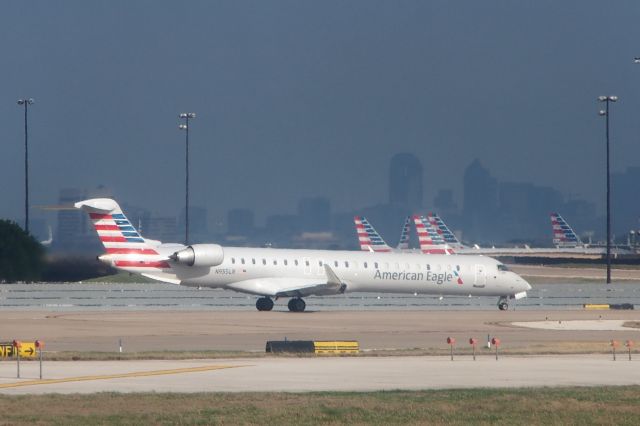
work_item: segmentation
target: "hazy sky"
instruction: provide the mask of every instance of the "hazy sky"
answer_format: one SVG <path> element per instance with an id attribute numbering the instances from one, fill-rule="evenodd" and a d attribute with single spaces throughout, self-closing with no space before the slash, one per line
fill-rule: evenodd
<path id="1" fill-rule="evenodd" d="M 56 203 L 60 187 L 111 186 L 120 200 L 169 214 L 178 214 L 184 198 L 184 134 L 177 128 L 179 112 L 192 111 L 198 114 L 191 127 L 192 171 L 192 201 L 221 216 L 231 207 L 253 207 L 260 218 L 269 213 L 294 211 L 297 200 L 305 196 L 328 196 L 335 211 L 345 211 L 387 200 L 388 166 L 391 155 L 404 150 L 418 155 L 425 168 L 425 199 L 430 203 L 437 189 L 452 188 L 460 201 L 463 168 L 477 156 L 499 180 L 530 181 L 601 203 L 604 197 L 604 122 L 598 115 L 597 95 L 614 94 L 621 98 L 612 111 L 613 171 L 640 165 L 640 66 L 632 63 L 640 53 L 640 1 L 625 1 L 299 1 L 80 1 L 10 1 L 0 5 L 0 121 L 1 125 L 0 186 L 0 217 L 23 219 L 23 115 L 15 100 L 22 96 L 36 98 L 30 110 L 31 200 L 34 205 Z"/>

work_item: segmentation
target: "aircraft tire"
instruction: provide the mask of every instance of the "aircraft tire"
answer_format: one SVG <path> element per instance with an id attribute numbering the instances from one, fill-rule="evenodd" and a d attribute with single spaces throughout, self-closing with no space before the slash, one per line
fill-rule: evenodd
<path id="1" fill-rule="evenodd" d="M 288 307 L 291 312 L 302 312 L 306 309 L 306 304 L 302 298 L 292 298 L 288 303 Z"/>
<path id="2" fill-rule="evenodd" d="M 258 311 L 271 311 L 273 308 L 274 304 L 272 300 L 270 298 L 266 297 L 261 297 L 263 298 L 259 298 L 256 302 L 256 307 Z"/>
<path id="3" fill-rule="evenodd" d="M 500 302 L 498 305 L 499 310 L 504 311 L 508 310 L 508 306 L 507 302 Z"/>

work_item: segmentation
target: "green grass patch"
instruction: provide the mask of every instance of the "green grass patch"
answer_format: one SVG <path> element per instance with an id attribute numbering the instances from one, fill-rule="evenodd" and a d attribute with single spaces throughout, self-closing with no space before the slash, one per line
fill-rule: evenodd
<path id="1" fill-rule="evenodd" d="M 365 393 L 343 392 L 295 393 L 207 393 L 185 394 L 154 393 L 134 394 L 102 393 L 87 395 L 56 395 L 0 396 L 0 410 L 3 424 L 54 424 L 75 425 L 98 424 L 110 425 L 147 424 L 211 424 L 215 425 L 234 424 L 248 425 L 261 424 L 297 425 L 358 424 L 386 425 L 390 424 L 505 425 L 523 424 L 582 425 L 640 425 L 640 386 L 624 387 L 444 390 L 371 392 Z"/>

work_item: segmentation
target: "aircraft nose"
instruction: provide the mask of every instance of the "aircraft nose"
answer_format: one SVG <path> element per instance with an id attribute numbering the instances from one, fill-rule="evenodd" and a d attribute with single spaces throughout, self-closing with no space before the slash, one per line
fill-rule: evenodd
<path id="1" fill-rule="evenodd" d="M 525 280 L 524 279 L 520 279 L 522 280 L 522 286 L 524 291 L 527 291 L 532 289 L 531 285 Z"/>

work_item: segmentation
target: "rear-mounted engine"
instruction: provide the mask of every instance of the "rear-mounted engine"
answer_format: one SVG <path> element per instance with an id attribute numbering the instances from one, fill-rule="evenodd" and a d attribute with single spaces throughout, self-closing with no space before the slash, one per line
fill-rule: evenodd
<path id="1" fill-rule="evenodd" d="M 210 267 L 220 265 L 224 259 L 224 252 L 222 246 L 215 244 L 195 244 L 175 253 L 168 257 L 178 263 L 197 267 L 201 266 Z"/>

